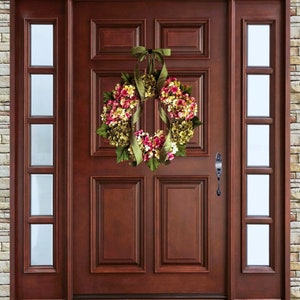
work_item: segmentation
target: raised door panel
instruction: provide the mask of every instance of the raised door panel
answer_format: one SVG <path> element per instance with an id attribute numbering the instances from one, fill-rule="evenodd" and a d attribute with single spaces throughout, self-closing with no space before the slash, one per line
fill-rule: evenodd
<path id="1" fill-rule="evenodd" d="M 144 261 L 144 254 L 145 250 L 144 241 L 144 230 L 145 226 L 144 209 L 143 178 L 102 177 L 92 177 L 91 180 L 91 245 L 91 273 L 104 273 L 109 272 L 113 273 L 124 272 L 144 272 L 145 268 Z"/>
<path id="2" fill-rule="evenodd" d="M 126 57 L 127 59 L 131 48 L 145 43 L 145 19 L 138 20 L 129 19 L 131 20 L 109 19 L 103 20 L 95 19 L 91 21 L 91 58 L 95 60 L 100 59 L 118 59 Z"/>
<path id="3" fill-rule="evenodd" d="M 155 258 L 156 272 L 208 272 L 208 244 L 207 239 L 208 231 L 207 222 L 208 218 L 207 201 L 207 190 L 208 178 L 202 177 L 192 177 L 188 176 L 176 177 L 156 177 L 156 216 L 155 220 L 156 228 L 155 232 L 156 240 L 156 253 Z"/>
<path id="4" fill-rule="evenodd" d="M 177 56 L 181 57 L 185 55 L 190 56 L 194 56 L 203 57 L 207 58 L 209 54 L 208 40 L 209 28 L 209 20 L 205 19 L 201 20 L 197 19 L 191 20 L 176 20 L 176 23 L 172 20 L 166 19 L 160 19 L 155 21 L 156 35 L 156 48 L 168 48 L 172 49 L 173 56 Z"/>

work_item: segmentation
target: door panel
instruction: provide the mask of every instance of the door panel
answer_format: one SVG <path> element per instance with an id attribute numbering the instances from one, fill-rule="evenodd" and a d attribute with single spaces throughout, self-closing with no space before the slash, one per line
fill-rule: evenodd
<path id="1" fill-rule="evenodd" d="M 165 273 L 171 272 L 182 273 L 203 272 L 208 271 L 207 254 L 207 242 L 206 237 L 208 236 L 207 227 L 207 188 L 208 178 L 203 176 L 202 177 L 196 176 L 159 176 L 155 178 L 155 189 L 156 193 L 155 198 L 156 214 L 155 233 L 156 243 L 155 260 L 156 272 Z"/>
<path id="2" fill-rule="evenodd" d="M 91 219 L 92 217 L 91 230 L 91 273 L 121 273 L 128 272 L 133 273 L 145 271 L 145 262 L 144 223 L 145 217 L 144 213 L 143 178 L 127 177 L 93 177 L 91 182 L 92 186 Z"/>
<path id="3" fill-rule="evenodd" d="M 78 299 L 87 294 L 101 295 L 110 294 L 118 298 L 125 294 L 166 294 L 179 295 L 189 293 L 201 295 L 208 294 L 221 299 L 226 293 L 225 261 L 226 251 L 226 167 L 222 176 L 222 197 L 216 195 L 217 183 L 214 164 L 216 152 L 221 152 L 226 163 L 226 48 L 226 3 L 221 1 L 215 2 L 189 1 L 188 5 L 175 1 L 163 1 L 153 1 L 150 6 L 146 1 L 79 1 L 74 3 L 74 78 L 74 192 L 73 196 L 74 210 L 74 293 Z M 103 102 L 103 92 L 111 90 L 120 79 L 120 72 L 133 72 L 136 61 L 130 54 L 130 48 L 141 44 L 149 48 L 167 47 L 172 49 L 172 57 L 166 58 L 169 74 L 193 86 L 193 94 L 199 102 L 199 117 L 204 124 L 196 130 L 187 150 L 187 157 L 178 157 L 168 166 L 162 166 L 153 174 L 145 164 L 137 167 L 116 163 L 115 149 L 95 134 Z M 139 125 L 151 133 L 162 126 L 155 101 L 147 102 Z"/>

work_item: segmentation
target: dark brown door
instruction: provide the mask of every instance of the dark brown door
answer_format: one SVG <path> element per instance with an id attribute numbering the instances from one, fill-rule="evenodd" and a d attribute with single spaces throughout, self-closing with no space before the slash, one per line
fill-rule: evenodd
<path id="1" fill-rule="evenodd" d="M 74 211 L 73 262 L 74 294 L 78 299 L 87 294 L 100 295 L 111 294 L 115 297 L 131 298 L 130 294 L 140 295 L 155 294 L 157 298 L 165 294 L 172 295 L 193 294 L 222 299 L 226 294 L 226 157 L 227 124 L 226 15 L 226 1 L 140 1 L 74 1 L 74 125 L 73 129 L 74 137 L 73 155 L 74 177 L 73 207 Z M 183 83 L 191 85 L 199 106 L 199 117 L 204 125 L 196 130 L 187 150 L 187 157 L 177 157 L 169 166 L 160 166 L 156 172 L 151 172 L 145 164 L 134 168 L 126 163 L 117 164 L 114 149 L 96 135 L 96 130 L 99 125 L 103 91 L 111 91 L 120 78 L 120 72 L 133 72 L 136 61 L 130 54 L 130 48 L 138 45 L 154 48 L 172 48 L 172 57 L 166 58 L 169 74 L 180 79 Z M 150 132 L 162 127 L 154 100 L 147 103 L 140 125 Z M 215 170 L 215 159 L 218 152 L 222 154 L 224 166 L 221 181 L 221 196 L 217 197 L 217 180 Z"/>
<path id="2" fill-rule="evenodd" d="M 289 178 L 289 72 L 289 1 L 209 0 L 11 0 L 11 163 L 11 299 L 216 299 L 290 299 L 289 262 L 290 183 Z M 144 164 L 134 168 L 126 163 L 116 164 L 115 149 L 96 134 L 103 104 L 103 92 L 111 90 L 120 79 L 120 72 L 132 72 L 137 61 L 130 54 L 130 48 L 139 45 L 154 48 L 171 48 L 172 56 L 166 58 L 169 74 L 192 86 L 199 109 L 198 116 L 202 122 L 188 146 L 186 157 L 176 157 L 172 163 L 153 172 Z M 162 126 L 156 101 L 147 102 L 139 126 L 151 133 Z M 222 154 L 221 196 L 217 196 L 218 183 L 215 171 L 216 153 Z"/>

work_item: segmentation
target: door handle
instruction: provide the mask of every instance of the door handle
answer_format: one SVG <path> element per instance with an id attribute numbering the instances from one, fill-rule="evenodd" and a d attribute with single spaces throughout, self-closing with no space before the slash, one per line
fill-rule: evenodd
<path id="1" fill-rule="evenodd" d="M 218 180 L 217 191 L 216 191 L 218 196 L 222 195 L 221 194 L 220 182 L 222 173 L 222 155 L 218 152 L 216 155 L 215 163 L 215 167 L 217 179 Z"/>

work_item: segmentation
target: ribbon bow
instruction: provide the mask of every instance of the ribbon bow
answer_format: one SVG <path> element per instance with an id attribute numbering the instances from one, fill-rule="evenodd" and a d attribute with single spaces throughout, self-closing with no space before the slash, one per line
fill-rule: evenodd
<path id="1" fill-rule="evenodd" d="M 160 70 L 160 75 L 157 81 L 157 89 L 159 90 L 162 88 L 165 81 L 168 75 L 168 73 L 164 59 L 164 56 L 170 56 L 171 54 L 171 49 L 164 48 L 152 49 L 148 49 L 142 46 L 138 46 L 131 49 L 131 52 L 134 57 L 138 58 L 139 62 L 141 62 L 147 58 L 148 59 L 147 64 L 147 73 L 152 75 L 155 71 L 155 60 L 157 59 L 162 65 L 161 72 Z M 142 98 L 143 100 L 143 95 L 140 95 Z M 139 83 L 136 84 L 139 85 Z"/>
<path id="2" fill-rule="evenodd" d="M 155 59 L 157 58 L 162 64 L 164 61 L 163 56 L 170 56 L 171 54 L 171 49 L 165 49 L 161 48 L 155 49 L 146 49 L 146 48 L 142 46 L 138 46 L 131 49 L 131 52 L 134 57 L 138 58 L 140 62 L 144 60 L 147 55 L 149 55 L 149 54 L 154 56 L 154 60 Z"/>

